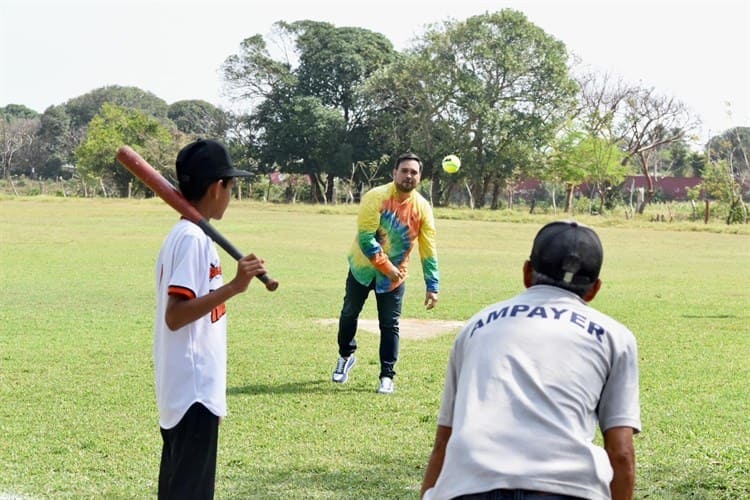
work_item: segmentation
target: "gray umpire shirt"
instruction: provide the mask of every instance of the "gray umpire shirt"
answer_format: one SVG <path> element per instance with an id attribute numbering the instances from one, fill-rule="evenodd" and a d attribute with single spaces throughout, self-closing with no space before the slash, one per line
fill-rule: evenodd
<path id="1" fill-rule="evenodd" d="M 633 334 L 620 323 L 590 307 L 576 295 L 553 286 L 537 285 L 509 300 L 489 306 L 471 318 L 457 337 L 451 352 L 438 424 L 453 428 L 441 473 L 435 486 L 425 498 L 440 499 L 501 488 L 522 488 L 596 499 L 609 499 L 612 471 L 606 451 L 592 442 L 598 425 L 602 432 L 612 427 L 627 426 L 639 433 L 641 426 L 640 416 L 637 348 Z"/>

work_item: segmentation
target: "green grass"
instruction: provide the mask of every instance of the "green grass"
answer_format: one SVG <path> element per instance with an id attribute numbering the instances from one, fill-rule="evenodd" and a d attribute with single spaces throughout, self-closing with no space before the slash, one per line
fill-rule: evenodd
<path id="1" fill-rule="evenodd" d="M 177 217 L 160 201 L 0 198 L 0 497 L 154 498 L 161 442 L 156 415 L 151 357 L 154 263 L 161 242 Z M 336 356 L 335 330 L 315 320 L 337 317 L 343 294 L 347 250 L 355 234 L 355 207 L 285 206 L 238 202 L 215 225 L 241 249 L 261 255 L 282 286 L 272 295 L 253 282 L 249 292 L 229 302 L 229 416 L 221 427 L 216 498 L 416 498 L 432 440 L 452 334 L 423 341 L 403 339 L 395 395 L 377 396 L 377 336 L 360 332 L 359 363 L 343 387 L 328 382 Z M 750 235 L 746 226 L 734 226 L 730 235 L 723 225 L 649 223 L 641 219 L 581 217 L 598 228 L 605 246 L 604 288 L 593 305 L 628 324 L 639 340 L 644 432 L 636 438 L 639 498 L 734 499 L 750 496 L 750 386 Z M 404 317 L 464 320 L 483 306 L 521 291 L 521 266 L 537 228 L 555 216 L 438 209 L 438 242 L 442 279 L 441 301 L 435 311 L 423 311 L 422 275 L 415 259 L 407 289 Z M 222 252 L 226 276 L 233 277 L 232 260 Z M 363 317 L 375 318 L 374 301 L 368 301 Z"/>

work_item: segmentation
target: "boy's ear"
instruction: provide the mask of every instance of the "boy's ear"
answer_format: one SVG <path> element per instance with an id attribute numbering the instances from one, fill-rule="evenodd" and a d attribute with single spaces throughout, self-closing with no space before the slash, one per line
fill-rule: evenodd
<path id="1" fill-rule="evenodd" d="M 224 188 L 221 178 L 216 180 L 209 185 L 207 190 L 207 194 L 213 199 L 217 198 L 221 193 Z"/>

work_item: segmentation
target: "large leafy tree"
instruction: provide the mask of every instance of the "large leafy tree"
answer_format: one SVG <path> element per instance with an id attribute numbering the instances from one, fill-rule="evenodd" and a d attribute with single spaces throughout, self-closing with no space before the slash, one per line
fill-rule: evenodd
<path id="1" fill-rule="evenodd" d="M 431 197 L 434 204 L 438 205 L 448 198 L 451 190 L 464 176 L 463 171 L 450 177 L 444 177 L 440 168 L 435 168 L 447 153 L 457 153 L 463 157 L 463 146 L 470 141 L 461 117 L 450 115 L 449 104 L 455 96 L 455 81 L 451 71 L 442 71 L 428 51 L 417 48 L 401 55 L 392 63 L 373 74 L 363 88 L 363 100 L 368 103 L 368 113 L 371 117 L 372 133 L 376 143 L 384 145 L 384 151 L 389 153 L 388 158 L 405 151 L 412 151 L 419 154 L 425 163 L 422 178 L 431 180 Z M 381 175 L 390 175 L 390 168 L 380 169 Z"/>
<path id="2" fill-rule="evenodd" d="M 128 109 L 139 110 L 148 115 L 156 118 L 167 126 L 169 119 L 167 115 L 168 109 L 166 102 L 153 94 L 135 87 L 126 87 L 114 85 L 99 88 L 69 100 L 64 104 L 47 108 L 41 116 L 41 126 L 38 133 L 38 147 L 34 154 L 34 162 L 39 172 L 44 176 L 53 177 L 68 174 L 62 167 L 75 162 L 75 151 L 86 136 L 89 123 L 100 111 L 105 103 L 113 104 Z"/>
<path id="3" fill-rule="evenodd" d="M 449 22 L 433 27 L 427 31 L 416 49 L 417 56 L 409 61 L 419 69 L 399 87 L 410 94 L 389 96 L 383 107 L 400 106 L 409 110 L 401 118 L 405 123 L 421 127 L 429 120 L 429 140 L 441 139 L 446 149 L 450 148 L 463 157 L 462 175 L 473 194 L 476 206 L 483 206 L 487 197 L 491 197 L 491 206 L 497 206 L 500 191 L 511 177 L 530 168 L 539 150 L 550 141 L 573 102 L 577 86 L 567 71 L 567 53 L 564 45 L 527 20 L 522 13 L 507 9 L 496 13 L 474 16 L 462 22 Z M 391 81 L 409 72 L 404 68 L 397 74 L 392 75 Z"/>
<path id="4" fill-rule="evenodd" d="M 363 82 L 377 69 L 396 57 L 391 43 L 383 36 L 361 28 L 338 28 L 330 24 L 311 21 L 300 21 L 293 23 L 278 22 L 276 26 L 278 34 L 293 46 L 286 52 L 292 56 L 285 61 L 277 61 L 270 55 L 265 40 L 257 35 L 243 41 L 240 52 L 227 58 L 224 64 L 224 76 L 231 94 L 236 98 L 248 101 L 252 108 L 251 122 L 256 129 L 261 161 L 274 161 L 288 168 L 300 169 L 309 175 L 314 185 L 325 186 L 321 200 L 332 200 L 334 177 L 349 176 L 351 164 L 380 154 L 370 137 L 371 121 L 358 91 Z M 323 123 L 310 122 L 313 117 L 321 118 Z M 331 110 L 340 117 L 335 120 Z"/>
<path id="5" fill-rule="evenodd" d="M 80 142 L 86 129 L 75 129 L 71 123 L 71 118 L 63 106 L 49 106 L 41 116 L 41 125 L 37 135 L 41 144 L 37 160 L 40 170 L 48 176 L 54 176 L 68 174 L 62 169 L 63 165 L 74 163 L 74 149 Z"/>
<path id="6" fill-rule="evenodd" d="M 168 115 L 168 106 L 166 102 L 152 93 L 136 87 L 113 85 L 98 88 L 80 96 L 69 100 L 64 105 L 67 112 L 71 118 L 71 123 L 74 128 L 86 127 L 94 116 L 98 114 L 105 103 L 113 104 L 128 109 L 136 109 L 165 122 Z"/>
<path id="7" fill-rule="evenodd" d="M 266 164 L 275 164 L 283 166 L 284 172 L 305 174 L 311 179 L 313 202 L 326 202 L 324 194 L 325 186 L 321 176 L 327 171 L 330 177 L 331 167 L 335 166 L 337 152 L 342 151 L 343 119 L 337 111 L 322 105 L 318 99 L 308 96 L 291 96 L 289 100 L 277 101 L 268 101 L 261 105 L 256 116 L 259 122 L 264 123 L 264 133 L 261 138 L 260 149 Z"/>
<path id="8" fill-rule="evenodd" d="M 14 104 L 9 104 L 3 107 L 0 107 L 0 118 L 8 122 L 17 119 L 32 119 L 38 117 L 40 114 L 24 105 Z"/>
<path id="9" fill-rule="evenodd" d="M 173 180 L 172 165 L 178 149 L 171 131 L 158 120 L 142 111 L 105 103 L 98 114 L 93 117 L 88 128 L 88 132 L 83 142 L 75 151 L 78 170 L 83 177 L 97 179 L 104 185 L 107 184 L 121 196 L 129 194 L 128 187 L 134 177 L 116 162 L 116 152 L 122 145 L 129 145 L 142 155 L 151 165 L 160 170 L 168 178 Z M 143 188 L 142 184 L 137 182 L 135 192 Z"/>
<path id="10" fill-rule="evenodd" d="M 170 105 L 167 112 L 167 116 L 172 120 L 180 131 L 186 134 L 207 139 L 211 139 L 224 141 L 228 127 L 228 118 L 225 112 L 208 102 L 203 100 L 181 100 Z"/>

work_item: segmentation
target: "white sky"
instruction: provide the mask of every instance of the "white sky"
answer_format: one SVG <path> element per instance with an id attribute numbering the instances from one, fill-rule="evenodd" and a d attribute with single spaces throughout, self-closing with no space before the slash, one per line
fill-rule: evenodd
<path id="1" fill-rule="evenodd" d="M 20 103 L 39 112 L 105 85 L 135 86 L 151 92 L 169 103 L 184 99 L 202 99 L 224 108 L 231 105 L 224 95 L 219 67 L 228 56 L 238 52 L 241 40 L 256 34 L 269 35 L 273 22 L 309 19 L 330 22 L 337 26 L 360 26 L 386 35 L 400 51 L 430 23 L 512 8 L 522 11 L 535 24 L 565 43 L 569 50 L 597 71 L 608 71 L 629 83 L 639 83 L 685 102 L 704 123 L 698 132 L 702 140 L 735 126 L 750 126 L 750 0 L 737 0 L 425 0 L 204 0 L 0 0 L 0 106 Z"/>

